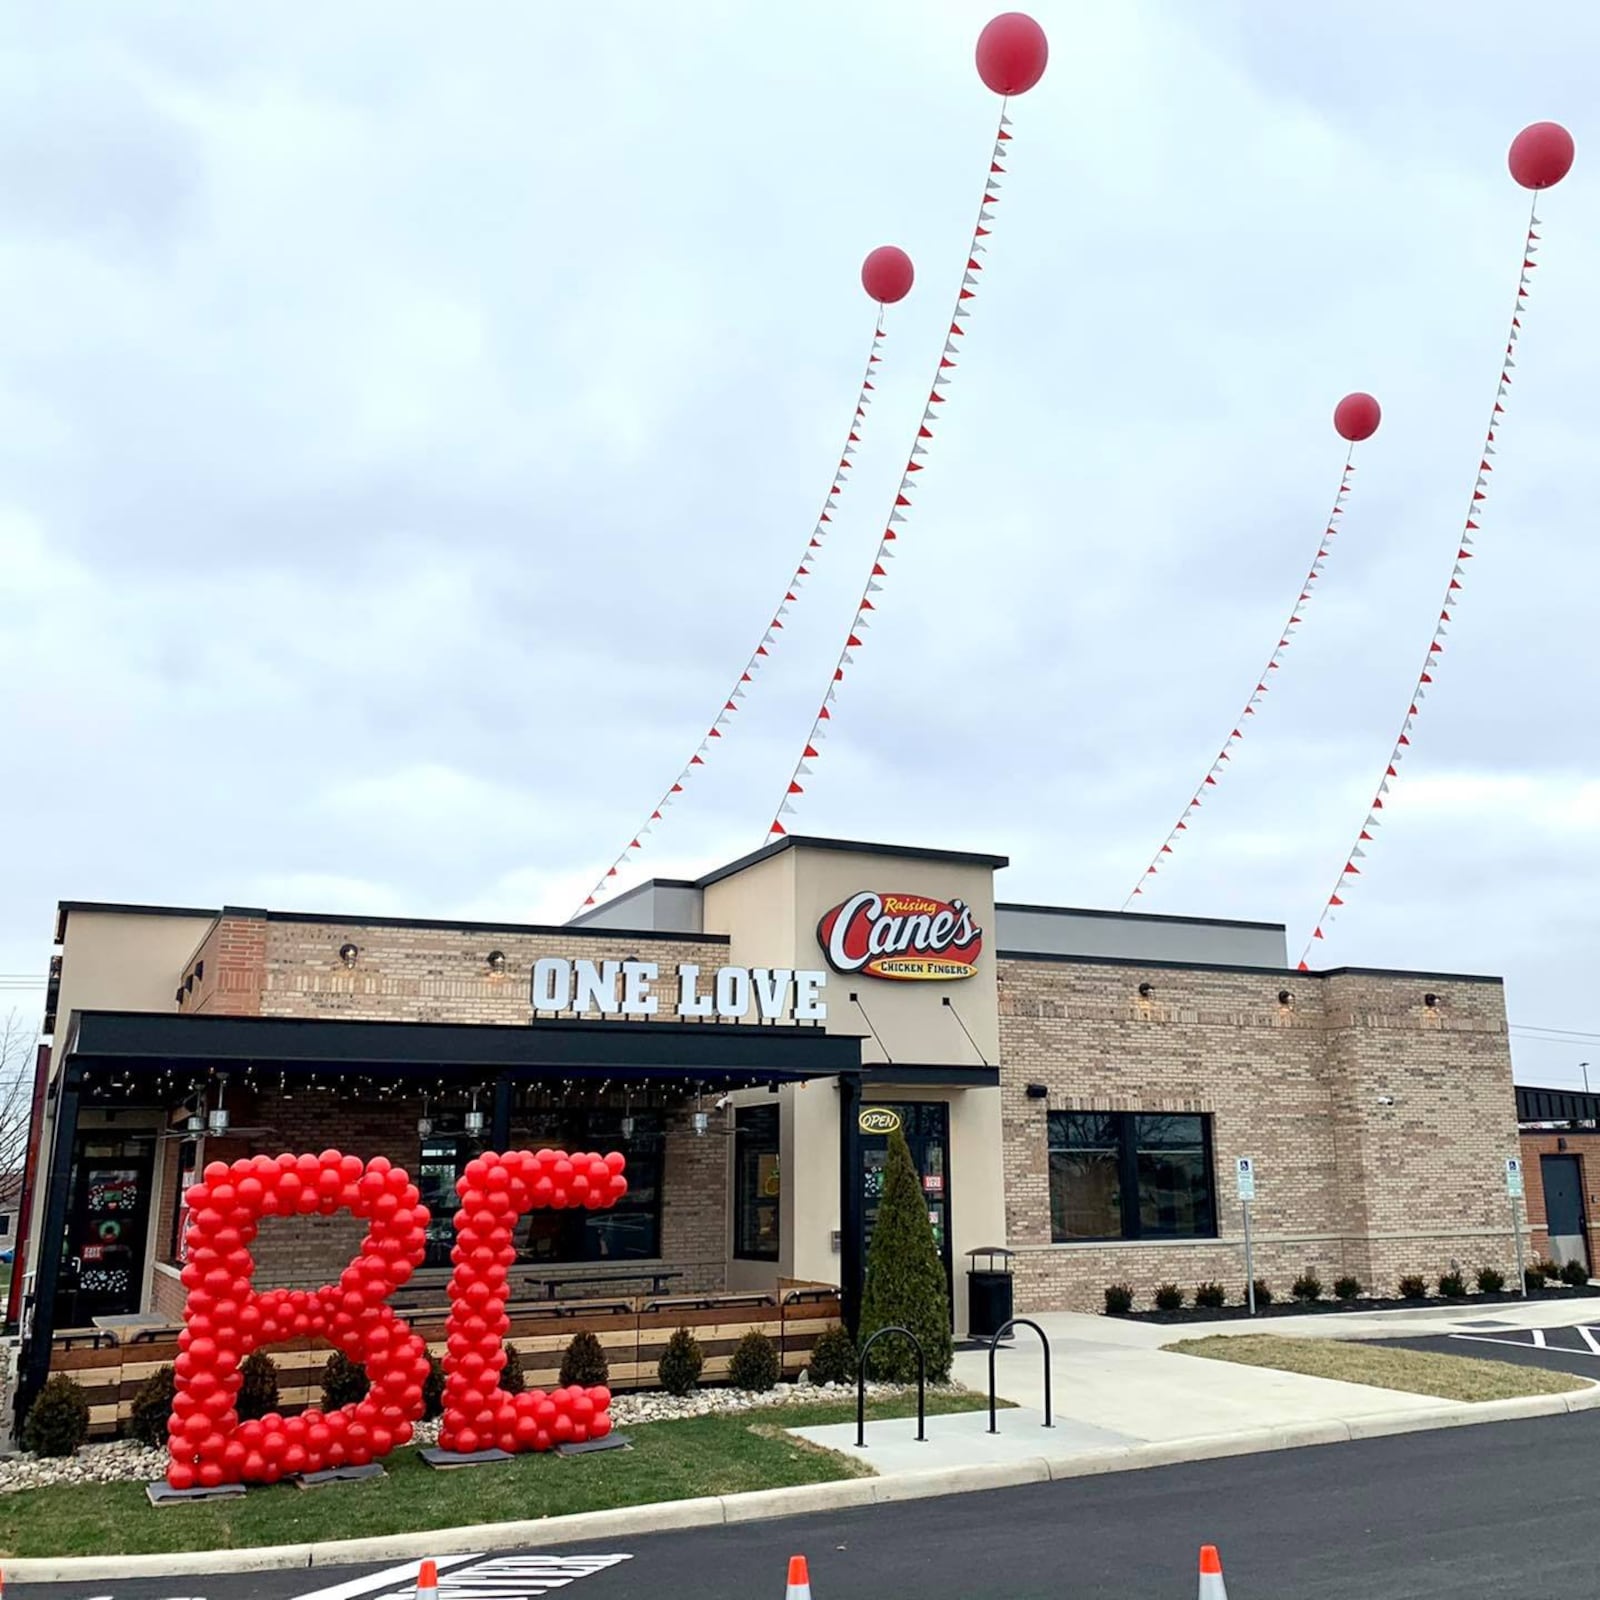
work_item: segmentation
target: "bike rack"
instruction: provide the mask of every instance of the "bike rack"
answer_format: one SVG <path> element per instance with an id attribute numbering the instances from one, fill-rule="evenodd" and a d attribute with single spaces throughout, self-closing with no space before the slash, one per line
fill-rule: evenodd
<path id="1" fill-rule="evenodd" d="M 1043 1427 L 1053 1428 L 1050 1350 L 1048 1338 L 1038 1323 L 1026 1318 L 1012 1318 L 1003 1324 L 991 1338 L 989 1352 L 989 1434 L 998 1434 L 996 1414 L 996 1357 L 999 1340 L 1017 1325 L 1030 1327 L 1041 1339 L 1043 1362 L 1044 1418 Z"/>
<path id="2" fill-rule="evenodd" d="M 874 1332 L 861 1348 L 858 1356 L 857 1411 L 857 1448 L 866 1448 L 865 1435 L 865 1388 L 868 1353 L 875 1342 L 887 1334 L 902 1334 L 910 1340 L 914 1348 L 918 1364 L 918 1421 L 917 1442 L 926 1442 L 925 1429 L 925 1355 L 920 1341 L 910 1329 L 899 1325 L 888 1325 Z"/>

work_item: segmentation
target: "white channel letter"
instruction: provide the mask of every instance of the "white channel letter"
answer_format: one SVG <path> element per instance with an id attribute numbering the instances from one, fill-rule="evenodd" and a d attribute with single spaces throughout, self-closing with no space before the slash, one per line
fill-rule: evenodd
<path id="1" fill-rule="evenodd" d="M 677 1013 L 680 1017 L 708 1017 L 712 1015 L 714 1003 L 711 996 L 697 996 L 697 986 L 700 968 L 694 964 L 682 964 L 679 968 L 679 997 Z"/>
<path id="2" fill-rule="evenodd" d="M 719 1017 L 730 1019 L 741 1018 L 749 1012 L 751 1001 L 751 983 L 749 971 L 738 967 L 722 967 L 717 973 L 715 983 L 716 1007 Z"/>
<path id="3" fill-rule="evenodd" d="M 797 1020 L 826 1022 L 828 1014 L 826 1002 L 821 997 L 827 981 L 827 973 L 819 970 L 802 970 L 795 973 L 796 998 L 794 1014 Z"/>
<path id="4" fill-rule="evenodd" d="M 592 1009 L 604 1016 L 618 1015 L 619 1007 L 616 990 L 621 963 L 614 961 L 593 962 L 588 960 L 580 960 L 575 963 L 575 1012 L 581 1016 Z"/>
<path id="5" fill-rule="evenodd" d="M 649 989 L 659 976 L 659 964 L 631 961 L 622 963 L 622 986 L 621 1014 L 627 1016 L 652 1016 L 658 1012 L 658 1001 Z"/>
<path id="6" fill-rule="evenodd" d="M 752 975 L 760 1015 L 763 1020 L 776 1020 L 786 1015 L 789 989 L 794 975 L 792 969 L 771 969 L 755 968 Z"/>
<path id="7" fill-rule="evenodd" d="M 571 1007 L 573 974 L 570 961 L 558 958 L 540 958 L 533 965 L 530 992 L 531 1009 L 536 1012 L 560 1012 Z"/>

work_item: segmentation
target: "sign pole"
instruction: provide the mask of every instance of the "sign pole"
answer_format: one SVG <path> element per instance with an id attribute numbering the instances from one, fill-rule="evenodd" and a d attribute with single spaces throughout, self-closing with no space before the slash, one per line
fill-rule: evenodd
<path id="1" fill-rule="evenodd" d="M 1523 1234 L 1518 1215 L 1518 1199 L 1524 1194 L 1524 1179 L 1520 1159 L 1511 1156 L 1505 1160 L 1505 1171 L 1511 1224 L 1514 1240 L 1518 1280 L 1521 1296 L 1527 1297 L 1527 1280 L 1525 1275 Z"/>
<path id="2" fill-rule="evenodd" d="M 1251 1206 L 1255 1193 L 1253 1158 L 1246 1156 L 1236 1158 L 1236 1172 L 1237 1194 L 1242 1207 L 1244 1236 L 1245 1266 L 1247 1285 L 1247 1301 L 1249 1313 L 1252 1317 L 1256 1314 L 1256 1301 L 1253 1265 L 1253 1247 L 1251 1223 Z"/>

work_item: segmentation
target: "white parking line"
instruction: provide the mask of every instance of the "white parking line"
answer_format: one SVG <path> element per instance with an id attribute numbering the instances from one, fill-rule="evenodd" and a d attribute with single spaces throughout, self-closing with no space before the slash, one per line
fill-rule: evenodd
<path id="1" fill-rule="evenodd" d="M 408 1561 L 359 1578 L 306 1592 L 295 1597 L 295 1600 L 353 1600 L 391 1586 L 400 1585 L 414 1586 L 419 1564 L 417 1561 Z M 478 1555 L 468 1554 L 436 1558 L 436 1564 L 442 1573 L 447 1569 L 478 1559 Z"/>
<path id="2" fill-rule="evenodd" d="M 1600 1342 L 1596 1339 L 1594 1330 L 1588 1326 L 1579 1326 L 1577 1330 L 1593 1353 L 1600 1357 Z"/>

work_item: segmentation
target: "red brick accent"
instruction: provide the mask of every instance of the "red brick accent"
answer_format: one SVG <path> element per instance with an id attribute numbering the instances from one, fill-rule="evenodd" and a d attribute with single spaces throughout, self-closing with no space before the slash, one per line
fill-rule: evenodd
<path id="1" fill-rule="evenodd" d="M 1600 1131 L 1523 1131 L 1520 1139 L 1525 1185 L 1526 1222 L 1532 1233 L 1532 1249 L 1540 1256 L 1548 1256 L 1550 1248 L 1542 1180 L 1541 1155 L 1568 1154 L 1578 1158 L 1581 1193 L 1584 1198 L 1586 1244 L 1592 1265 L 1594 1261 L 1594 1219 L 1600 1212 Z"/>

